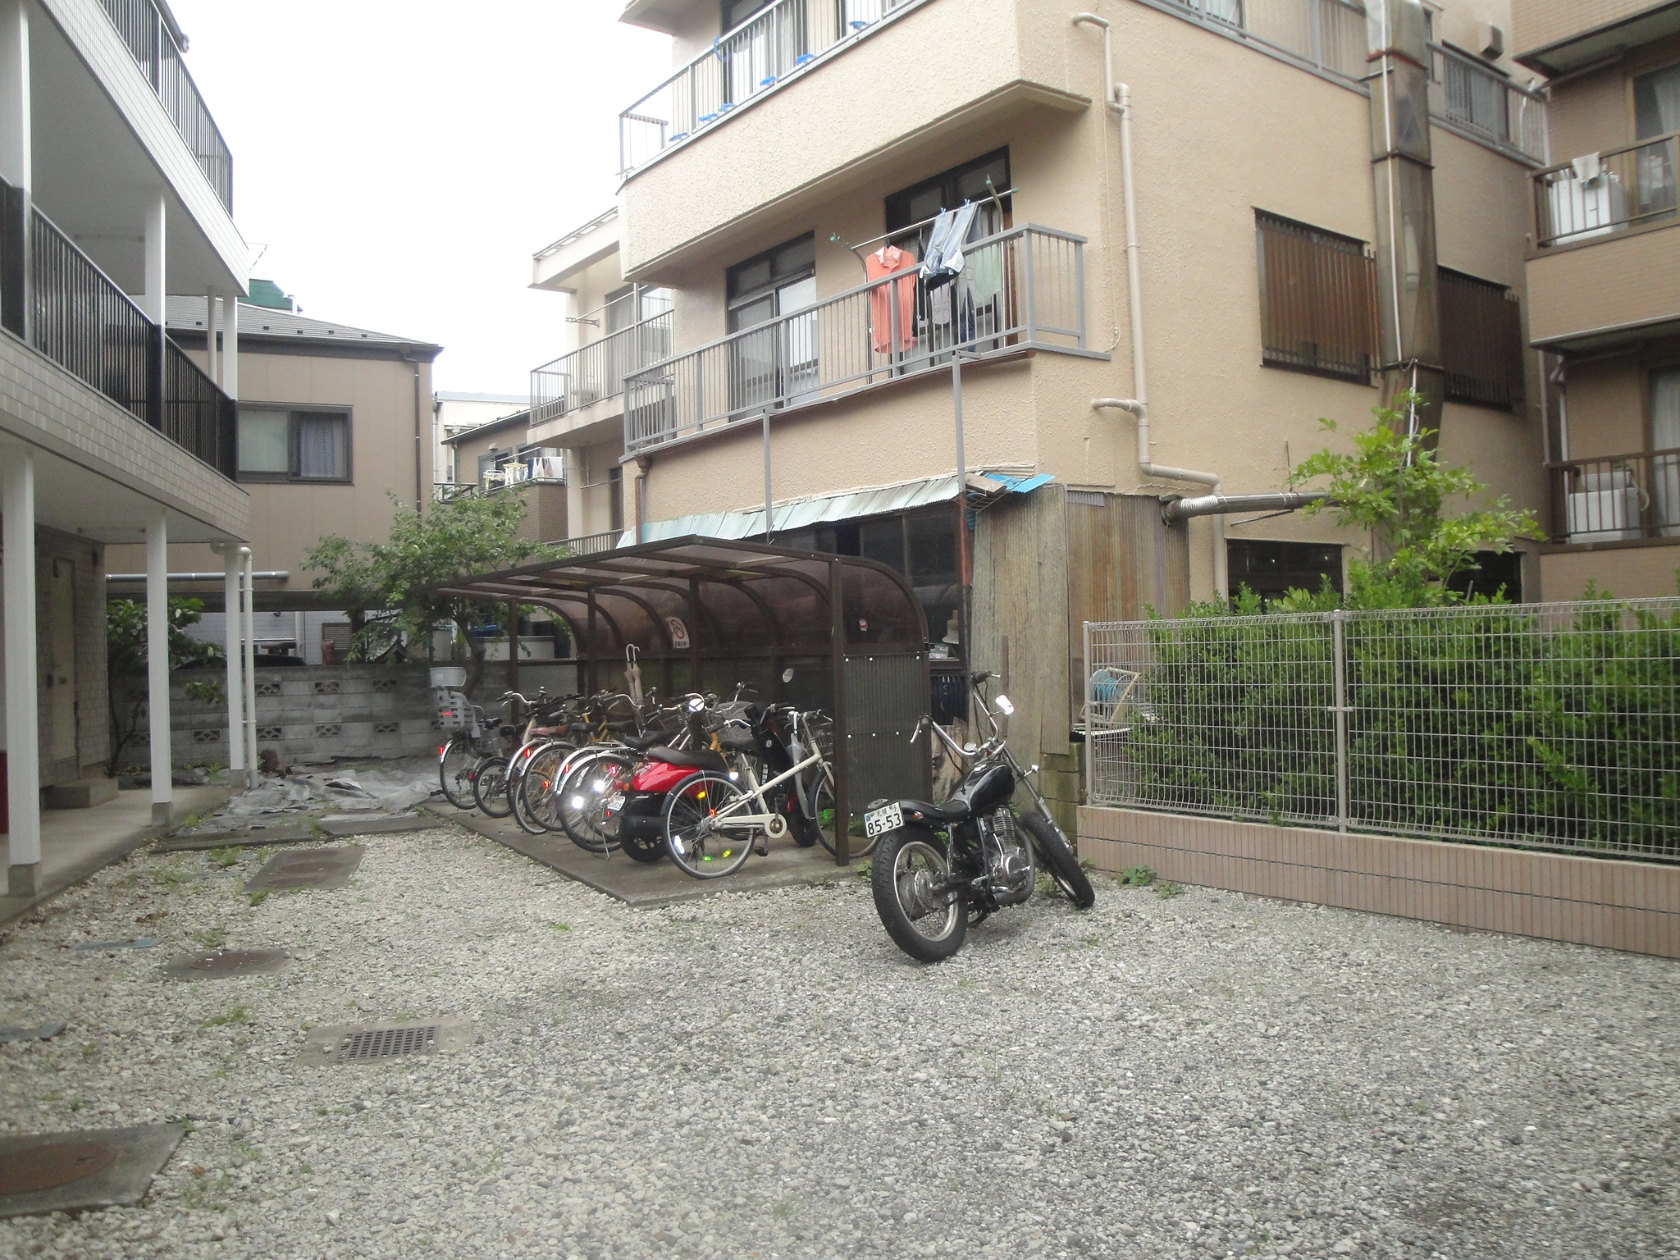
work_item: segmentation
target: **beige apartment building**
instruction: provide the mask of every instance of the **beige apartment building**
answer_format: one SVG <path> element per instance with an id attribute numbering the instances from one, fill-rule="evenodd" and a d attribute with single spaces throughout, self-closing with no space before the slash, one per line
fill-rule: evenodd
<path id="1" fill-rule="evenodd" d="M 235 358 L 193 361 L 166 323 L 165 293 L 191 294 L 201 317 L 215 323 L 245 285 L 246 248 L 232 220 L 232 158 L 182 59 L 185 38 L 163 0 L 0 0 L 0 605 L 4 609 L 0 806 L 10 896 L 34 897 L 52 864 L 69 860 L 42 836 L 41 807 L 97 804 L 116 792 L 102 772 L 109 749 L 105 593 L 108 547 L 138 543 L 153 633 L 146 661 L 150 697 L 168 697 L 164 604 L 170 543 L 223 547 L 209 562 L 231 586 L 237 582 L 238 544 L 249 537 L 251 498 L 235 480 Z M 171 800 L 168 703 L 149 706 L 153 815 L 168 816 Z"/>
<path id="2" fill-rule="evenodd" d="M 1675 594 L 1680 555 L 1680 206 L 1676 199 L 1680 166 L 1680 4 L 1627 0 L 1516 0 L 1513 24 L 1517 61 L 1548 77 L 1553 164 L 1533 174 L 1528 269 L 1530 335 L 1557 393 L 1548 424 L 1547 466 L 1552 500 L 1552 540 L 1541 556 L 1542 588 L 1548 598 L 1572 597 L 1590 582 L 1621 596 Z"/>
<path id="3" fill-rule="evenodd" d="M 329 322 L 289 309 L 238 303 L 237 353 L 241 393 L 237 408 L 235 476 L 249 498 L 249 537 L 254 559 L 254 609 L 266 613 L 327 609 L 303 560 L 322 537 L 335 534 L 363 541 L 387 536 L 396 504 L 423 511 L 434 495 L 432 364 L 442 348 L 432 343 Z M 206 548 L 181 545 L 170 550 L 171 594 L 199 597 L 211 611 L 222 611 L 224 589 L 215 575 L 221 561 Z M 168 305 L 170 335 L 195 362 L 206 362 L 208 340 L 201 303 L 172 297 Z M 318 628 L 309 637 L 309 648 L 285 621 L 261 630 L 260 638 L 290 637 L 311 663 L 318 663 Z M 139 573 L 142 557 L 135 549 L 114 548 L 108 560 L 112 575 Z M 112 582 L 113 594 L 129 594 L 124 583 Z"/>
<path id="4" fill-rule="evenodd" d="M 1081 690 L 1081 622 L 1175 610 L 1246 584 L 1264 593 L 1342 579 L 1347 555 L 1364 541 L 1291 511 L 1289 468 L 1327 441 L 1319 417 L 1362 428 L 1374 406 L 1416 384 L 1446 459 L 1471 465 L 1493 491 L 1552 516 L 1541 359 L 1528 348 L 1522 310 L 1531 271 L 1524 240 L 1537 172 L 1550 165 L 1543 77 L 1516 61 L 1506 0 L 1102 0 L 1087 11 L 1036 0 L 630 0 L 623 20 L 671 34 L 674 73 L 621 113 L 622 184 L 615 211 L 538 257 L 538 284 L 577 292 L 580 308 L 625 285 L 670 305 L 624 326 L 656 320 L 669 355 L 626 375 L 613 407 L 621 419 L 626 541 L 694 533 L 763 538 L 768 502 L 772 542 L 875 557 L 907 573 L 922 600 L 935 672 L 1006 666 L 1031 709 L 1017 721 L 1048 757 L 1063 751 Z M 1538 547 L 1527 544 L 1477 577 L 1529 600 L 1545 594 Z M 913 266 L 941 259 L 939 213 L 964 206 L 962 270 Z M 972 587 L 972 624 L 960 624 L 963 587 Z"/>

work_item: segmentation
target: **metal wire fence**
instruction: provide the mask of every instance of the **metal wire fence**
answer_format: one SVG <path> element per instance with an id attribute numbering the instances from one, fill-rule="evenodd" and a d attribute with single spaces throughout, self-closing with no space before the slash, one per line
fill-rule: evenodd
<path id="1" fill-rule="evenodd" d="M 1088 800 L 1100 804 L 1414 836 L 1508 843 L 1584 852 L 1680 859 L 1680 598 L 1366 612 L 1244 616 L 1086 624 Z"/>

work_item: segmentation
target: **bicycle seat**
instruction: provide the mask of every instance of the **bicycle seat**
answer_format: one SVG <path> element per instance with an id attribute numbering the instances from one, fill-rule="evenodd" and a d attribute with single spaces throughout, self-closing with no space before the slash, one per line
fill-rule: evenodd
<path id="1" fill-rule="evenodd" d="M 619 737 L 619 742 L 634 751 L 645 752 L 660 746 L 670 737 L 668 732 L 656 732 L 648 734 L 629 733 Z"/>
<path id="2" fill-rule="evenodd" d="M 683 751 L 661 746 L 648 749 L 646 754 L 650 759 L 681 767 L 688 767 L 700 770 L 713 770 L 727 773 L 727 767 L 722 757 L 718 754 L 709 750 Z"/>

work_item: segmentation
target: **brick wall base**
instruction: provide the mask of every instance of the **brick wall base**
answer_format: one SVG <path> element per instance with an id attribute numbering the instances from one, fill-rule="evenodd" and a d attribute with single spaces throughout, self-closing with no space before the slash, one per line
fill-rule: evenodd
<path id="1" fill-rule="evenodd" d="M 1433 841 L 1321 831 L 1152 812 L 1085 806 L 1078 811 L 1079 854 L 1104 872 L 1150 866 L 1159 879 L 1472 928 L 1680 958 L 1680 866 Z"/>

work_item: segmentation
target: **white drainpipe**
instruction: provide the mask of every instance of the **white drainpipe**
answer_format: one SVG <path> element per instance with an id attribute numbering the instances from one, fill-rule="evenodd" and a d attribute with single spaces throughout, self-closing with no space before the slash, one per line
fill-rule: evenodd
<path id="1" fill-rule="evenodd" d="M 1137 418 L 1138 466 L 1144 477 L 1190 481 L 1210 487 L 1218 495 L 1222 485 L 1219 474 L 1153 464 L 1151 457 L 1143 314 L 1131 141 L 1131 108 L 1128 84 L 1115 84 L 1110 22 L 1086 11 L 1073 16 L 1072 23 L 1100 26 L 1104 37 L 1106 105 L 1119 115 L 1123 204 L 1126 229 L 1126 253 L 1135 399 L 1098 398 L 1092 401 L 1093 409 L 1113 408 L 1128 411 Z M 1224 517 L 1215 515 L 1212 519 L 1214 537 L 1213 582 L 1217 599 L 1229 595 Z"/>

